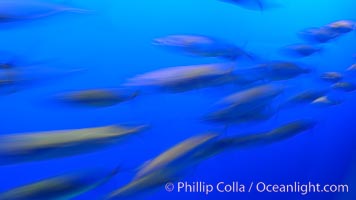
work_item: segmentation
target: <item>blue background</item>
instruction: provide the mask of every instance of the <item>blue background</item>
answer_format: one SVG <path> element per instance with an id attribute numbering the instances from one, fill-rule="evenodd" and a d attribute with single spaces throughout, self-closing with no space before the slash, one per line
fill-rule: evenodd
<path id="1" fill-rule="evenodd" d="M 198 119 L 210 109 L 217 100 L 234 91 L 232 87 L 212 88 L 177 94 L 161 94 L 141 96 L 133 101 L 107 108 L 91 109 L 65 107 L 54 104 L 49 100 L 51 96 L 62 91 L 106 87 L 118 87 L 129 78 L 145 72 L 168 67 L 218 62 L 218 59 L 189 57 L 162 50 L 151 45 L 153 38 L 174 34 L 200 34 L 220 37 L 239 45 L 246 45 L 246 49 L 271 60 L 284 59 L 278 52 L 279 48 L 286 45 L 301 42 L 296 33 L 308 27 L 319 27 L 336 20 L 347 19 L 355 20 L 355 10 L 356 2 L 352 0 L 299 0 L 283 0 L 278 8 L 263 12 L 246 10 L 237 6 L 213 0 L 141 0 L 119 1 L 76 0 L 71 2 L 73 6 L 86 8 L 95 12 L 88 14 L 63 14 L 37 21 L 0 26 L 1 49 L 23 55 L 28 60 L 49 60 L 48 66 L 66 69 L 77 68 L 89 69 L 86 73 L 49 83 L 45 82 L 33 88 L 0 98 L 0 134 L 79 128 L 122 123 L 150 123 L 153 127 L 141 135 L 117 146 L 94 153 L 67 158 L 8 166 L 0 166 L 0 191 L 54 175 L 73 170 L 96 167 L 111 169 L 118 165 L 122 165 L 126 168 L 135 168 L 177 143 L 193 135 L 212 130 L 221 130 L 222 127 L 201 123 Z M 318 125 L 311 131 L 272 145 L 247 148 L 229 152 L 205 161 L 183 179 L 187 181 L 203 181 L 211 183 L 237 181 L 243 184 L 259 181 L 275 184 L 287 184 L 296 181 L 304 183 L 310 181 L 322 184 L 347 184 L 355 183 L 355 163 L 356 143 L 355 108 L 356 94 L 348 94 L 343 104 L 321 110 L 312 110 L 300 108 L 281 112 L 278 116 L 264 123 L 232 127 L 227 134 L 232 135 L 267 130 L 294 119 L 311 118 L 318 120 Z M 213 193 L 209 195 L 185 193 L 167 193 L 163 187 L 143 195 L 140 199 L 261 199 L 315 199 L 332 200 L 356 199 L 354 191 L 348 194 L 310 194 L 305 196 L 295 193 L 282 194 L 252 193 L 221 194 Z M 312 57 L 298 60 L 311 66 L 319 72 L 331 70 L 343 71 L 356 61 L 351 57 L 356 53 L 356 37 L 354 32 L 325 45 L 325 51 Z M 120 174 L 107 184 L 76 199 L 97 199 L 130 181 L 134 174 L 128 171 Z M 311 86 L 305 77 L 297 79 L 297 83 L 306 87 Z"/>

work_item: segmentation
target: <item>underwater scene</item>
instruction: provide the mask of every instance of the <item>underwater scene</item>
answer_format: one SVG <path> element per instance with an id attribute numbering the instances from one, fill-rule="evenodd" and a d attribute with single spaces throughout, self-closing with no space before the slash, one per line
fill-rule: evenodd
<path id="1" fill-rule="evenodd" d="M 350 0 L 134 0 L 127 1 L 68 0 L 0 0 L 0 200 L 155 200 L 160 199 L 183 200 L 236 200 L 356 200 L 356 175 L 356 1 Z"/>

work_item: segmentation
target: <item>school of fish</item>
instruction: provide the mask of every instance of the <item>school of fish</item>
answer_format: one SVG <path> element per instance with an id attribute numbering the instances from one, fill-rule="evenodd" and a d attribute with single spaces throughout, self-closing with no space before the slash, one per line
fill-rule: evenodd
<path id="1" fill-rule="evenodd" d="M 190 35 L 174 34 L 152 39 L 152 45 L 177 54 L 198 57 L 214 57 L 222 60 L 218 63 L 184 66 L 172 66 L 154 71 L 145 71 L 112 88 L 95 88 L 84 90 L 65 91 L 52 97 L 54 102 L 75 107 L 95 108 L 110 107 L 139 98 L 145 98 L 145 94 L 166 93 L 181 93 L 211 87 L 215 88 L 225 85 L 233 85 L 236 91 L 212 105 L 214 110 L 209 110 L 198 119 L 199 123 L 208 123 L 214 126 L 224 126 L 221 131 L 206 131 L 206 133 L 198 133 L 170 148 L 148 161 L 136 170 L 133 178 L 124 185 L 103 196 L 102 199 L 127 199 L 161 187 L 168 182 L 173 182 L 187 175 L 187 171 L 205 160 L 228 151 L 237 151 L 242 148 L 267 145 L 293 138 L 302 133 L 310 131 L 318 124 L 317 120 L 301 118 L 258 133 L 225 135 L 227 128 L 241 124 L 255 124 L 273 119 L 279 112 L 299 106 L 324 107 L 339 105 L 344 101 L 330 94 L 337 92 L 350 93 L 356 90 L 356 84 L 352 78 L 356 71 L 356 64 L 345 66 L 345 71 L 325 71 L 319 74 L 311 67 L 302 63 L 285 60 L 265 60 L 237 45 L 221 38 L 205 35 Z M 84 127 L 80 129 L 54 130 L 0 135 L 0 166 L 11 165 L 82 155 L 101 150 L 134 139 L 130 137 L 150 129 L 148 124 L 141 124 L 130 126 L 113 124 L 101 127 Z M 5 191 L 0 194 L 0 200 L 26 200 L 71 199 L 105 184 L 109 184 L 112 178 L 121 172 L 120 167 L 106 173 L 99 170 L 62 174 Z M 59 81 L 68 76 L 74 76 L 86 69 L 63 70 L 45 67 L 44 63 L 34 63 L 27 66 L 18 65 L 16 60 L 0 63 L 0 87 L 1 95 L 9 95 L 39 86 L 45 81 Z M 282 46 L 279 52 L 287 57 L 298 58 L 313 56 L 324 50 L 323 44 L 331 42 L 355 30 L 356 22 L 348 20 L 338 20 L 321 27 L 306 28 L 298 33 L 303 42 Z M 83 14 L 93 11 L 37 0 L 0 0 L 0 24 L 17 23 L 18 27 L 23 22 L 42 19 L 68 12 Z M 278 6 L 267 0 L 216 0 L 246 9 L 264 12 Z M 288 81 L 301 77 L 309 77 L 325 83 L 326 87 L 301 89 L 294 91 Z M 253 64 L 247 67 L 239 67 L 237 61 L 244 60 Z"/>

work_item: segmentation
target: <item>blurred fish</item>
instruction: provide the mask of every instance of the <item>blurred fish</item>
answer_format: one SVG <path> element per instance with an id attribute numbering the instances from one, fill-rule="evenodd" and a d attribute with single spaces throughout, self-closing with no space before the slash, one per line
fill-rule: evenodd
<path id="1" fill-rule="evenodd" d="M 292 137 L 296 135 L 311 129 L 316 125 L 316 122 L 308 120 L 302 119 L 301 120 L 297 120 L 283 125 L 272 130 L 262 133 L 241 135 L 230 137 L 220 139 L 215 141 L 205 148 L 198 152 L 194 155 L 194 159 L 198 159 L 202 160 L 216 155 L 226 151 L 227 150 L 238 149 L 247 147 L 265 145 L 277 142 L 279 142 Z"/>
<path id="2" fill-rule="evenodd" d="M 299 33 L 299 36 L 303 38 L 305 40 L 309 42 L 320 43 L 326 43 L 337 38 L 338 37 L 342 35 L 330 28 L 326 27 L 322 27 L 320 28 L 310 28 L 303 31 Z"/>
<path id="3" fill-rule="evenodd" d="M 290 45 L 283 48 L 282 47 L 282 51 L 286 54 L 290 56 L 297 57 L 306 57 L 310 56 L 314 54 L 322 51 L 322 48 L 314 45 L 306 44 L 296 44 L 294 45 Z"/>
<path id="4" fill-rule="evenodd" d="M 185 160 L 195 152 L 202 148 L 217 137 L 219 135 L 212 133 L 209 133 L 201 135 L 192 137 L 187 139 L 164 152 L 155 158 L 144 165 L 136 174 L 135 179 L 138 179 L 158 170 L 166 168 L 175 168 L 182 164 L 185 165 Z"/>
<path id="5" fill-rule="evenodd" d="M 174 92 L 182 92 L 202 88 L 221 85 L 235 82 L 237 78 L 233 73 L 234 64 L 228 63 L 221 63 L 219 64 L 214 64 L 198 65 L 177 67 L 173 67 L 155 71 L 140 75 L 133 78 L 128 81 L 124 86 L 145 87 L 151 87 L 160 89 L 165 91 Z"/>
<path id="6" fill-rule="evenodd" d="M 245 57 L 245 58 L 254 59 L 254 57 L 249 53 L 245 51 L 241 48 L 231 43 L 216 38 L 200 35 L 169 35 L 164 37 L 154 39 L 153 44 L 158 46 L 163 47 L 174 50 L 179 51 L 191 56 L 208 57 L 216 57 L 225 59 L 230 60 L 234 60 Z"/>
<path id="7" fill-rule="evenodd" d="M 352 64 L 351 66 L 347 68 L 345 72 L 345 76 L 346 78 L 351 80 L 355 79 L 356 75 L 356 64 Z"/>
<path id="8" fill-rule="evenodd" d="M 356 84 L 349 82 L 343 81 L 339 81 L 341 82 L 338 82 L 332 85 L 332 88 L 335 89 L 347 92 L 352 92 L 356 90 Z"/>
<path id="9" fill-rule="evenodd" d="M 66 103 L 74 105 L 78 105 L 98 107 L 102 107 L 115 105 L 122 102 L 128 101 L 133 99 L 138 95 L 138 91 L 128 91 L 117 89 L 92 89 L 90 90 L 84 90 L 71 92 L 67 92 L 62 94 L 56 95 L 56 99 L 64 103 Z"/>
<path id="10" fill-rule="evenodd" d="M 84 13 L 88 13 L 88 10 L 75 8 L 62 5 L 61 4 L 51 3 L 47 1 L 35 0 L 0 0 L 0 23 L 5 23 L 17 21 L 31 20 L 48 17 L 54 15 L 66 12 Z"/>
<path id="11" fill-rule="evenodd" d="M 338 21 L 328 24 L 327 27 L 336 32 L 340 34 L 344 34 L 353 31 L 355 28 L 355 22 L 348 20 L 341 20 L 339 21 Z"/>
<path id="12" fill-rule="evenodd" d="M 356 71 L 356 64 L 354 64 L 350 66 L 347 70 L 348 71 Z"/>
<path id="13" fill-rule="evenodd" d="M 203 120 L 206 122 L 219 123 L 227 125 L 235 124 L 248 123 L 255 122 L 259 122 L 267 120 L 273 117 L 276 112 L 272 109 L 265 105 L 260 106 L 256 107 L 256 105 L 252 105 L 248 108 L 249 107 L 233 107 L 233 106 L 228 108 L 219 110 L 208 114 L 208 115 L 204 116 Z"/>
<path id="14" fill-rule="evenodd" d="M 118 143 L 137 133 L 144 130 L 147 126 L 126 127 L 120 126 L 106 126 L 102 127 L 90 128 L 56 131 L 33 133 L 0 135 L 0 141 L 2 144 L 0 147 L 0 165 L 4 165 L 25 162 L 58 158 L 76 155 L 83 153 L 86 153 L 101 149 Z"/>
<path id="15" fill-rule="evenodd" d="M 276 81 L 292 79 L 304 74 L 307 74 L 311 72 L 311 69 L 305 67 L 301 67 L 301 66 L 295 63 L 290 62 L 278 61 L 274 61 L 276 62 L 272 62 L 261 64 L 260 64 L 251 68 L 251 70 L 254 70 L 255 78 L 260 80 L 271 81 Z"/>
<path id="16" fill-rule="evenodd" d="M 315 121 L 308 120 L 302 119 L 304 120 L 297 120 L 284 125 L 269 132 L 263 136 L 265 141 L 268 142 L 273 142 L 281 140 L 283 140 L 290 137 L 295 136 L 295 135 L 311 129 L 312 128 L 317 124 Z"/>
<path id="17" fill-rule="evenodd" d="M 286 108 L 302 104 L 309 104 L 313 102 L 315 100 L 323 96 L 329 91 L 325 89 L 308 89 L 308 90 L 301 92 L 290 98 L 279 106 L 281 108 Z"/>
<path id="18" fill-rule="evenodd" d="M 180 173 L 179 172 L 177 168 L 163 168 L 165 169 L 160 169 L 156 171 L 152 172 L 145 176 L 133 180 L 126 185 L 112 192 L 105 198 L 103 199 L 110 200 L 119 200 L 119 199 L 123 200 L 130 199 L 135 196 L 143 195 L 144 192 L 150 191 L 163 186 L 168 183 L 179 179 L 181 177 L 176 175 Z"/>
<path id="19" fill-rule="evenodd" d="M 146 191 L 154 189 L 163 185 L 169 182 L 174 181 L 183 176 L 182 172 L 183 173 L 193 165 L 196 164 L 195 160 L 191 160 L 191 156 L 202 149 L 207 145 L 213 141 L 218 136 L 212 133 L 208 133 L 203 135 L 195 136 L 184 141 L 164 152 L 155 158 L 144 165 L 137 173 L 133 181 L 111 193 L 106 199 L 127 199 L 133 196 L 139 195 Z"/>
<path id="20" fill-rule="evenodd" d="M 126 199 L 132 196 L 140 194 L 145 191 L 155 188 L 176 180 L 180 178 L 179 174 L 186 169 L 191 167 L 210 157 L 214 156 L 229 149 L 235 149 L 253 145 L 268 144 L 284 140 L 300 133 L 308 130 L 315 126 L 314 122 L 306 120 L 297 120 L 265 133 L 246 135 L 220 139 L 215 139 L 216 135 L 209 134 L 186 140 L 162 154 L 152 161 L 142 169 L 144 173 L 143 174 L 139 172 L 134 180 L 125 186 L 111 193 L 108 199 Z"/>
<path id="21" fill-rule="evenodd" d="M 96 188 L 104 184 L 108 181 L 115 175 L 119 172 L 115 170 L 109 173 L 97 170 L 91 170 L 89 171 L 79 172 L 75 173 L 67 174 L 43 180 L 16 188 L 0 194 L 0 200 L 49 200 L 70 199 L 74 198 L 80 195 Z"/>
<path id="22" fill-rule="evenodd" d="M 243 8 L 251 10 L 258 10 L 262 11 L 270 9 L 278 6 L 270 1 L 264 0 L 218 0 L 220 1 L 229 3 L 234 4 Z"/>
<path id="23" fill-rule="evenodd" d="M 223 107 L 215 111 L 204 116 L 203 120 L 209 122 L 214 122 L 228 124 L 234 123 L 232 124 L 240 123 L 257 121 L 266 120 L 270 118 L 274 115 L 275 111 L 269 107 L 273 99 L 279 95 L 284 91 L 284 87 L 277 85 L 271 85 L 266 85 L 258 86 L 238 92 L 229 96 L 217 103 Z"/>
<path id="24" fill-rule="evenodd" d="M 333 106 L 341 104 L 342 102 L 341 100 L 333 99 L 329 98 L 331 97 L 325 96 L 321 96 L 323 97 L 320 97 L 312 102 L 312 106 L 313 105 L 324 107 Z"/>
<path id="25" fill-rule="evenodd" d="M 227 97 L 220 101 L 219 104 L 223 104 L 236 107 L 237 106 L 242 106 L 255 104 L 259 105 L 264 104 L 267 102 L 269 102 L 279 95 L 284 91 L 284 87 L 280 85 L 274 84 L 265 84 L 267 85 L 262 85 L 254 87 L 238 92 Z"/>
<path id="26" fill-rule="evenodd" d="M 323 80 L 328 82 L 332 82 L 333 83 L 338 82 L 343 79 L 343 75 L 341 73 L 337 72 L 326 72 L 324 73 L 319 77 Z"/>

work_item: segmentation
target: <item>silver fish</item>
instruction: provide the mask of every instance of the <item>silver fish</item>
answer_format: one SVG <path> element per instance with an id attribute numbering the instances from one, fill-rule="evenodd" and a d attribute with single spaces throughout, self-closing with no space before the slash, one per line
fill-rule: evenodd
<path id="1" fill-rule="evenodd" d="M 343 75 L 341 73 L 337 72 L 323 72 L 325 73 L 321 74 L 320 78 L 325 81 L 334 83 L 337 82 L 338 82 L 343 79 Z"/>
<path id="2" fill-rule="evenodd" d="M 206 159 L 210 157 L 215 156 L 228 150 L 239 149 L 254 146 L 266 145 L 285 140 L 308 130 L 312 129 L 317 123 L 314 121 L 302 119 L 301 120 L 297 120 L 280 126 L 270 131 L 265 132 L 261 133 L 247 134 L 218 139 L 209 145 L 205 148 L 195 154 L 193 159 L 202 160 Z"/>
<path id="3" fill-rule="evenodd" d="M 273 117 L 276 112 L 272 109 L 265 105 L 251 105 L 247 107 L 231 107 L 226 109 L 222 109 L 208 114 L 208 115 L 204 116 L 203 120 L 207 122 L 226 124 L 225 125 L 237 124 L 254 122 L 258 122 L 265 121 Z"/>
<path id="4" fill-rule="evenodd" d="M 0 200 L 50 200 L 71 199 L 96 188 L 100 186 L 109 181 L 112 177 L 118 173 L 117 168 L 115 170 L 109 173 L 98 170 L 92 170 L 81 172 L 66 174 L 46 179 L 40 181 L 15 188 L 0 194 Z"/>
<path id="5" fill-rule="evenodd" d="M 348 69 L 347 67 L 347 71 L 356 71 L 356 64 L 351 65 Z"/>
<path id="6" fill-rule="evenodd" d="M 137 196 L 143 192 L 154 189 L 163 185 L 169 182 L 174 181 L 183 176 L 184 172 L 191 167 L 197 163 L 196 160 L 191 159 L 194 154 L 202 149 L 216 139 L 217 134 L 212 133 L 208 133 L 203 135 L 195 136 L 184 141 L 178 144 L 166 151 L 161 154 L 143 166 L 137 173 L 135 177 L 131 182 L 124 186 L 112 192 L 107 198 L 111 200 L 118 199 L 127 199 L 133 196 Z"/>
<path id="7" fill-rule="evenodd" d="M 338 105 L 342 103 L 342 101 L 337 99 L 332 98 L 328 96 L 323 96 L 318 98 L 312 102 L 312 105 L 315 105 L 321 107 L 326 107 Z"/>
<path id="8" fill-rule="evenodd" d="M 287 46 L 282 49 L 284 53 L 294 57 L 306 57 L 310 56 L 314 54 L 322 51 L 322 49 L 323 48 L 308 44 L 294 44 L 296 45 L 291 45 Z"/>
<path id="9" fill-rule="evenodd" d="M 56 99 L 60 101 L 68 104 L 77 105 L 89 106 L 98 107 L 103 107 L 115 105 L 122 102 L 128 101 L 133 99 L 138 96 L 138 91 L 128 91 L 117 89 L 91 89 L 89 90 L 85 90 L 69 92 L 64 93 L 57 95 L 56 94 Z"/>
<path id="10" fill-rule="evenodd" d="M 205 57 L 216 57 L 225 59 L 230 60 L 234 60 L 245 57 L 245 58 L 254 59 L 250 53 L 246 52 L 241 48 L 233 44 L 223 40 L 212 37 L 200 35 L 169 35 L 164 37 L 154 39 L 154 45 L 182 52 L 188 55 L 194 56 Z"/>
<path id="11" fill-rule="evenodd" d="M 327 27 L 336 32 L 342 34 L 347 33 L 354 30 L 355 29 L 355 25 L 356 23 L 354 21 L 346 20 L 340 20 L 331 23 L 327 25 Z"/>
<path id="12" fill-rule="evenodd" d="M 342 35 L 330 28 L 326 27 L 322 27 L 320 28 L 310 28 L 303 31 L 299 33 L 299 36 L 303 38 L 305 40 L 309 42 L 320 43 L 326 43 L 332 41 Z"/>
<path id="13" fill-rule="evenodd" d="M 269 102 L 283 92 L 285 87 L 275 84 L 265 84 L 267 85 L 262 85 L 254 87 L 238 92 L 227 97 L 226 97 L 219 102 L 219 104 L 224 104 L 230 106 L 240 106 L 256 104 L 260 105 L 261 103 L 265 105 L 265 102 Z"/>
<path id="14" fill-rule="evenodd" d="M 268 85 L 264 85 L 255 87 L 238 92 L 229 96 L 217 103 L 223 107 L 205 116 L 202 120 L 209 122 L 214 122 L 228 124 L 232 124 L 265 120 L 270 118 L 275 114 L 274 110 L 269 108 L 272 101 L 275 98 L 279 95 L 284 91 L 284 87 L 277 85 Z"/>
<path id="15" fill-rule="evenodd" d="M 279 108 L 286 108 L 302 104 L 309 104 L 313 102 L 315 100 L 325 95 L 328 91 L 327 89 L 311 89 L 304 91 L 297 94 L 293 96 L 280 105 Z"/>
<path id="16" fill-rule="evenodd" d="M 159 155 L 147 164 L 136 173 L 135 179 L 138 179 L 147 175 L 155 171 L 166 168 L 174 168 L 184 163 L 184 160 L 195 152 L 202 148 L 217 137 L 219 135 L 212 133 L 208 133 L 201 135 L 192 137 L 180 143 Z"/>
<path id="17" fill-rule="evenodd" d="M 221 85 L 235 82 L 236 78 L 233 74 L 234 64 L 228 63 L 218 63 L 220 64 L 215 64 L 197 65 L 189 66 L 173 67 L 155 71 L 140 75 L 133 78 L 128 81 L 124 86 L 134 87 L 155 88 L 165 91 L 176 92 L 182 92 L 201 88 Z"/>
<path id="18" fill-rule="evenodd" d="M 0 147 L 0 165 L 5 165 L 26 162 L 43 160 L 71 156 L 94 151 L 116 144 L 128 138 L 128 137 L 144 130 L 147 126 L 128 127 L 120 126 L 116 126 L 109 126 L 90 128 L 67 130 L 42 132 L 36 133 L 10 134 L 0 136 L 0 141 L 2 144 Z"/>
<path id="19" fill-rule="evenodd" d="M 339 81 L 341 82 L 338 82 L 332 85 L 332 88 L 335 89 L 347 92 L 352 92 L 356 90 L 356 84 L 355 84 L 351 82 L 343 81 Z"/>
<path id="20" fill-rule="evenodd" d="M 112 192 L 106 197 L 103 199 L 108 200 L 123 200 L 132 198 L 132 197 L 141 195 L 144 193 L 155 189 L 161 187 L 169 182 L 172 182 L 177 180 L 181 177 L 176 174 L 179 174 L 182 169 L 176 168 L 164 168 L 150 173 L 142 177 L 133 180 L 127 184 L 116 190 Z"/>

